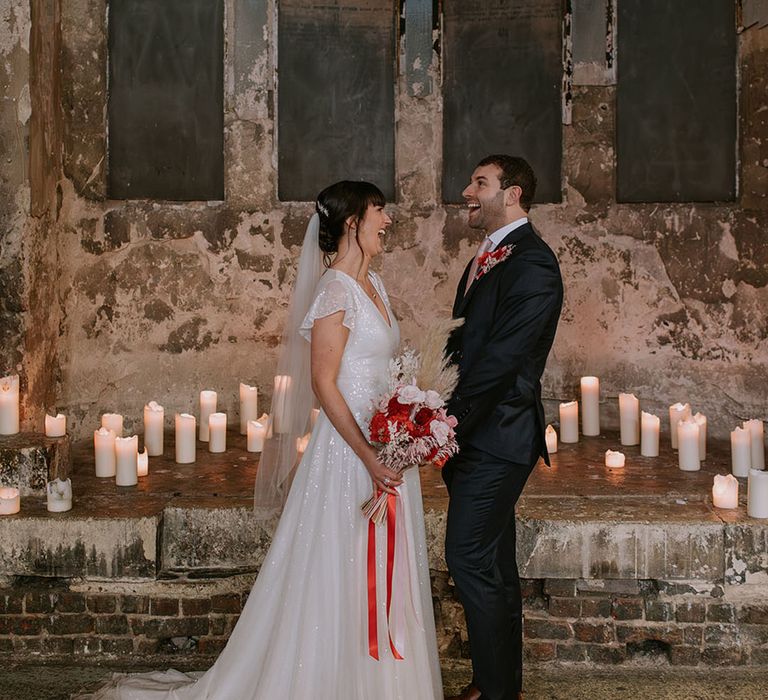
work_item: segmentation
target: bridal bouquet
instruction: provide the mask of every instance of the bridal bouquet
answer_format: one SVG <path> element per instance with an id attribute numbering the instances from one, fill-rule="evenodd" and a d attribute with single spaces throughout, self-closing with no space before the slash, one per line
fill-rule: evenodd
<path id="1" fill-rule="evenodd" d="M 462 320 L 449 320 L 440 322 L 426 332 L 420 352 L 409 348 L 390 362 L 389 390 L 375 403 L 375 410 L 369 424 L 369 440 L 378 447 L 380 461 L 398 474 L 409 467 L 430 464 L 441 468 L 449 458 L 459 451 L 454 432 L 458 420 L 447 413 L 444 406 L 458 383 L 458 369 L 444 357 L 444 349 L 449 333 L 460 324 Z M 386 492 L 376 493 L 362 505 L 363 514 L 377 524 L 385 520 L 388 505 Z"/>

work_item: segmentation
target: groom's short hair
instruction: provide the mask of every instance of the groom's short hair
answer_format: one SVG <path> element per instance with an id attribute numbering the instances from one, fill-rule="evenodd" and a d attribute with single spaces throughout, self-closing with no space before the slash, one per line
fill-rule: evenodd
<path id="1" fill-rule="evenodd" d="M 537 183 L 535 175 L 529 163 L 524 158 L 501 154 L 495 154 L 484 157 L 476 166 L 496 165 L 501 171 L 500 181 L 502 190 L 514 185 L 521 188 L 520 205 L 526 212 L 530 210 L 534 197 Z"/>

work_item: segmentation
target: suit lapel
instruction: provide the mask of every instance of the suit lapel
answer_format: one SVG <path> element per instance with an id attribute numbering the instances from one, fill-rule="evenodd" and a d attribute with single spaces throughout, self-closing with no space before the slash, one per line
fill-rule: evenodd
<path id="1" fill-rule="evenodd" d="M 460 283 L 453 311 L 454 318 L 462 315 L 468 303 L 479 287 L 483 285 L 483 280 L 499 268 L 511 261 L 519 251 L 516 248 L 509 257 L 495 266 L 481 278 L 473 283 L 465 295 L 461 292 L 465 287 L 471 262 L 467 267 Z M 531 225 L 528 221 L 527 223 L 509 233 L 495 249 L 498 250 L 502 247 L 515 244 L 528 234 L 536 235 Z"/>
<path id="2" fill-rule="evenodd" d="M 464 291 L 466 288 L 466 284 L 470 268 L 474 259 L 474 257 L 466 266 L 463 274 L 458 285 L 453 307 L 453 317 L 457 318 L 458 310 L 461 305 L 464 298 Z"/>

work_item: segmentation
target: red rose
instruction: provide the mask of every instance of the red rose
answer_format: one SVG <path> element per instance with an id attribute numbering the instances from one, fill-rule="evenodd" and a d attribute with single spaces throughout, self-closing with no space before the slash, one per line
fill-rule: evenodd
<path id="1" fill-rule="evenodd" d="M 433 410 L 427 407 L 422 407 L 416 414 L 414 420 L 417 425 L 428 425 L 434 417 L 435 414 Z"/>
<path id="2" fill-rule="evenodd" d="M 390 438 L 389 434 L 387 417 L 382 412 L 377 412 L 370 421 L 370 439 L 375 442 L 384 443 L 389 442 Z"/>

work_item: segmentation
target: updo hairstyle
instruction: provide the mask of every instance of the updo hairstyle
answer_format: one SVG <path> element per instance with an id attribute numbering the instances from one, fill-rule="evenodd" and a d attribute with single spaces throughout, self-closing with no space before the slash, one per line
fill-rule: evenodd
<path id="1" fill-rule="evenodd" d="M 377 186 L 368 182 L 343 180 L 327 187 L 320 192 L 315 203 L 315 207 L 319 217 L 319 247 L 324 253 L 324 260 L 327 267 L 331 263 L 331 254 L 337 252 L 340 239 L 345 234 L 345 222 L 351 215 L 358 224 L 363 218 L 369 206 L 385 206 L 385 199 L 383 194 Z"/>

